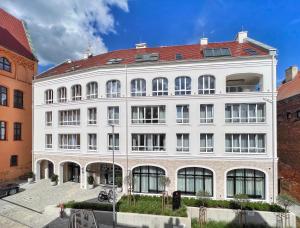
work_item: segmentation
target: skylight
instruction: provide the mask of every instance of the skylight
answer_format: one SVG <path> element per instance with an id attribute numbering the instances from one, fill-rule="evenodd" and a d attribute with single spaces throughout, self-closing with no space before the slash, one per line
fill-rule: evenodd
<path id="1" fill-rule="evenodd" d="M 258 55 L 257 51 L 253 49 L 249 48 L 244 49 L 245 52 L 250 55 Z"/>
<path id="2" fill-rule="evenodd" d="M 145 54 L 137 54 L 135 60 L 136 58 L 136 62 L 140 62 L 153 61 L 157 61 L 159 58 L 159 53 L 149 53 Z"/>
<path id="3" fill-rule="evenodd" d="M 113 59 L 109 59 L 106 63 L 107 64 L 118 64 L 119 63 L 124 59 L 120 58 L 111 58 Z"/>
<path id="4" fill-rule="evenodd" d="M 204 56 L 205 58 L 214 57 L 218 57 L 231 56 L 231 53 L 229 48 L 207 48 L 203 50 Z"/>

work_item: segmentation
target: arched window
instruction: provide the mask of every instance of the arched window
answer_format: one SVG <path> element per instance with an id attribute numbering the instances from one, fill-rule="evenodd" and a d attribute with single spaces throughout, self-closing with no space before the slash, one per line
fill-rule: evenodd
<path id="1" fill-rule="evenodd" d="M 86 87 L 87 91 L 87 99 L 93 99 L 98 98 L 98 86 L 97 82 L 91 82 L 89 83 L 88 83 Z"/>
<path id="2" fill-rule="evenodd" d="M 135 168 L 134 168 L 132 173 L 133 177 L 133 190 L 134 192 L 145 193 L 158 193 L 164 191 L 164 186 L 159 182 L 160 177 L 165 176 L 165 171 L 162 169 L 158 167 L 152 166 L 140 166 Z"/>
<path id="3" fill-rule="evenodd" d="M 187 76 L 180 76 L 175 79 L 175 95 L 186 95 L 191 94 L 191 78 Z"/>
<path id="4" fill-rule="evenodd" d="M 63 103 L 67 101 L 67 88 L 65 87 L 60 87 L 59 89 L 58 87 L 57 94 L 57 100 L 59 103 Z"/>
<path id="5" fill-rule="evenodd" d="M 152 92 L 153 96 L 159 96 L 168 95 L 168 80 L 167 78 L 159 77 L 161 78 L 157 78 L 153 79 L 152 84 Z"/>
<path id="6" fill-rule="evenodd" d="M 215 92 L 215 77 L 211 75 L 203 75 L 198 78 L 198 94 L 214 94 Z"/>
<path id="7" fill-rule="evenodd" d="M 45 91 L 45 103 L 48 104 L 52 104 L 53 102 L 53 90 L 51 89 L 49 89 Z"/>
<path id="8" fill-rule="evenodd" d="M 203 191 L 207 192 L 208 196 L 213 196 L 213 172 L 207 169 L 203 168 L 194 167 L 190 167 L 188 168 L 183 168 L 178 171 L 177 176 L 177 189 L 183 193 L 184 194 L 196 195 L 199 191 Z"/>
<path id="9" fill-rule="evenodd" d="M 227 173 L 227 197 L 232 199 L 235 195 L 240 194 L 244 194 L 248 196 L 249 198 L 260 199 L 265 199 L 265 182 L 266 182 L 264 173 L 260 171 L 252 169 L 235 169 Z"/>
<path id="10" fill-rule="evenodd" d="M 143 79 L 135 79 L 131 81 L 131 96 L 146 96 L 146 81 Z"/>
<path id="11" fill-rule="evenodd" d="M 82 94 L 81 85 L 77 84 L 77 85 L 72 86 L 71 91 L 72 89 L 72 100 L 81 100 L 82 96 Z"/>
<path id="12" fill-rule="evenodd" d="M 107 82 L 106 87 L 106 94 L 108 98 L 111 98 L 120 97 L 120 92 L 121 88 L 120 81 L 118 80 L 111 80 Z"/>
<path id="13" fill-rule="evenodd" d="M 11 72 L 11 64 L 8 59 L 4 57 L 0 57 L 0 70 L 5 70 L 3 71 Z"/>

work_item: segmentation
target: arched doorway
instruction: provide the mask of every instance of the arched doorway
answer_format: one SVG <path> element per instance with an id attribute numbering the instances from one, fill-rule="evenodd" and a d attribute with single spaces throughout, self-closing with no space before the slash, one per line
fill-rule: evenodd
<path id="1" fill-rule="evenodd" d="M 54 173 L 54 165 L 52 161 L 45 159 L 37 161 L 37 165 L 36 170 L 37 179 L 47 179 L 51 178 L 51 177 Z"/>
<path id="2" fill-rule="evenodd" d="M 87 177 L 92 176 L 94 177 L 95 185 L 103 185 L 108 186 L 113 184 L 113 164 L 111 163 L 98 162 L 94 162 L 87 165 L 86 169 Z M 122 185 L 123 183 L 123 172 L 121 166 L 115 164 L 115 184 L 118 185 Z"/>
<path id="3" fill-rule="evenodd" d="M 60 177 L 62 181 L 62 183 L 67 182 L 71 182 L 80 183 L 80 169 L 81 169 L 80 165 L 74 162 L 68 161 L 61 163 L 60 166 L 61 173 Z"/>

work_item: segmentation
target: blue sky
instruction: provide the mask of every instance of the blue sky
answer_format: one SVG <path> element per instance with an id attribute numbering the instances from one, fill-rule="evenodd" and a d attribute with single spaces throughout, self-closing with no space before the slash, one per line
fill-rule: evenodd
<path id="1" fill-rule="evenodd" d="M 284 70 L 291 65 L 300 65 L 300 1 L 294 1 L 280 0 L 276 1 L 266 0 L 190 0 L 186 1 L 166 0 L 128 0 L 128 6 L 129 10 L 125 11 L 117 6 L 112 6 L 110 10 L 115 20 L 114 32 L 104 34 L 96 31 L 97 35 L 101 36 L 108 50 L 123 49 L 134 47 L 134 44 L 138 42 L 145 42 L 150 46 L 170 45 L 179 44 L 186 44 L 198 42 L 203 33 L 209 38 L 209 41 L 214 42 L 233 40 L 237 32 L 243 28 L 248 31 L 250 37 L 275 47 L 279 49 L 278 62 L 278 83 L 284 78 Z M 39 68 L 43 70 L 51 65 Z"/>

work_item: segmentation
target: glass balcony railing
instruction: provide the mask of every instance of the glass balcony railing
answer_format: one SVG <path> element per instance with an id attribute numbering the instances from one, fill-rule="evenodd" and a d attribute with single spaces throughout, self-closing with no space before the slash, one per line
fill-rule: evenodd
<path id="1" fill-rule="evenodd" d="M 232 86 L 226 86 L 226 92 L 228 93 L 245 92 L 259 92 L 260 90 L 260 89 L 259 85 L 234 85 Z"/>

